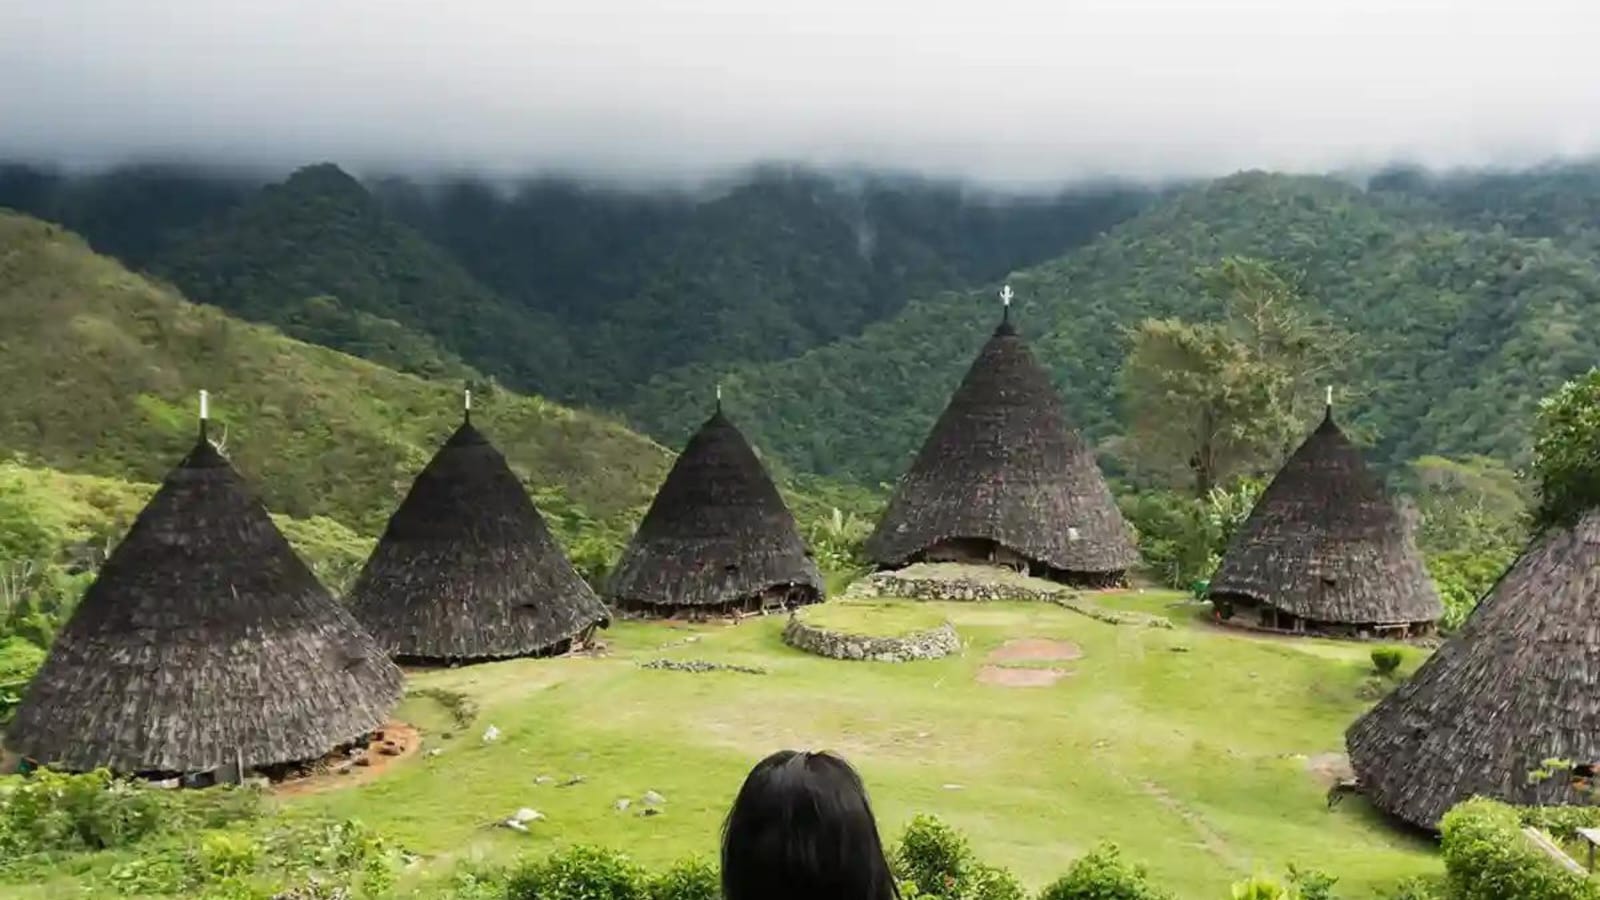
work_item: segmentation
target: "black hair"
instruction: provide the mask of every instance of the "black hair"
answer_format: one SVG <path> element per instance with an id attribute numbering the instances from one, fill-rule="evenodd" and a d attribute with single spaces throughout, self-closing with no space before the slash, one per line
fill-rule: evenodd
<path id="1" fill-rule="evenodd" d="M 786 750 L 772 754 L 754 767 L 741 788 L 724 825 L 722 852 L 722 881 L 725 900 L 898 900 L 898 894 L 862 781 L 853 768 L 837 755 Z"/>

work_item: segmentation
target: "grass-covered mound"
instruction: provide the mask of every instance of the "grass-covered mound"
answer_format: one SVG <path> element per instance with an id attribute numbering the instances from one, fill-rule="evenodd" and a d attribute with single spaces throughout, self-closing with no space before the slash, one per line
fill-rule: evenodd
<path id="1" fill-rule="evenodd" d="M 881 600 L 843 600 L 803 608 L 795 612 L 795 617 L 805 624 L 832 632 L 867 637 L 903 637 L 936 629 L 946 624 L 946 618 L 941 612 L 929 607 L 905 601 Z"/>

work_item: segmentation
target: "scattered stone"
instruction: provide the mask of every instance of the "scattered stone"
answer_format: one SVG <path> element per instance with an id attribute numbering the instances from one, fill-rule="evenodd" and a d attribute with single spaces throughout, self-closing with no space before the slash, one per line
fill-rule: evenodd
<path id="1" fill-rule="evenodd" d="M 945 790 L 955 791 L 964 789 L 964 785 L 952 783 L 947 783 L 941 786 Z"/>
<path id="2" fill-rule="evenodd" d="M 380 754 L 388 756 L 398 756 L 403 753 L 404 748 L 391 742 L 386 742 L 378 748 Z"/>
<path id="3" fill-rule="evenodd" d="M 649 790 L 641 798 L 643 803 L 652 806 L 658 806 L 664 803 L 666 798 L 662 795 L 654 790 Z"/>
<path id="4" fill-rule="evenodd" d="M 1191 647 L 1179 645 L 1175 645 L 1168 648 L 1170 652 L 1181 653 L 1186 653 L 1191 651 Z"/>
<path id="5" fill-rule="evenodd" d="M 555 781 L 553 777 L 545 775 L 539 775 L 534 780 L 534 784 L 539 785 L 549 784 Z"/>
<path id="6" fill-rule="evenodd" d="M 514 819 L 508 819 L 501 824 L 507 828 L 523 833 L 527 833 L 530 831 L 525 824 Z"/>
<path id="7" fill-rule="evenodd" d="M 536 810 L 524 807 L 517 810 L 513 815 L 511 819 L 520 823 L 526 823 L 532 821 L 537 821 L 545 819 L 545 815 Z"/>
<path id="8" fill-rule="evenodd" d="M 445 731 L 441 733 L 441 740 L 445 740 L 447 741 L 455 737 L 454 732 L 450 731 Z"/>
<path id="9" fill-rule="evenodd" d="M 426 752 L 425 756 L 429 758 L 435 758 L 442 754 L 443 750 L 440 748 L 434 748 L 427 751 Z"/>
<path id="10" fill-rule="evenodd" d="M 726 671 L 756 675 L 766 675 L 768 670 L 761 668 L 712 662 L 703 660 L 680 660 L 657 659 L 639 664 L 643 668 L 701 673 L 717 671 Z"/>
<path id="11" fill-rule="evenodd" d="M 362 755 L 354 760 L 354 766 L 369 767 L 373 764 L 370 756 Z"/>
<path id="12" fill-rule="evenodd" d="M 258 775 L 246 778 L 242 782 L 243 787 L 265 790 L 271 787 L 271 781 L 268 777 Z"/>
<path id="13" fill-rule="evenodd" d="M 883 662 L 900 662 L 940 658 L 960 651 L 961 644 L 954 627 L 947 623 L 939 627 L 898 637 L 871 637 L 831 631 L 804 622 L 796 615 L 791 615 L 782 635 L 783 642 L 797 649 L 830 658 L 846 660 L 869 660 Z"/>
<path id="14" fill-rule="evenodd" d="M 628 798 L 620 798 L 615 802 L 614 807 L 618 812 L 626 811 L 631 805 L 632 801 Z"/>
<path id="15" fill-rule="evenodd" d="M 181 779 L 177 777 L 167 779 L 149 782 L 149 786 L 158 789 L 177 789 L 180 785 Z"/>
<path id="16" fill-rule="evenodd" d="M 644 817 L 648 817 L 661 815 L 663 811 L 659 808 L 655 807 L 646 807 L 641 810 L 640 815 Z"/>
<path id="17" fill-rule="evenodd" d="M 491 743 L 497 741 L 501 734 L 500 730 L 491 723 L 485 731 L 482 738 L 484 743 Z"/>
<path id="18" fill-rule="evenodd" d="M 565 781 L 560 783 L 557 787 L 568 787 L 577 785 L 582 783 L 586 780 L 584 775 L 575 775 Z"/>

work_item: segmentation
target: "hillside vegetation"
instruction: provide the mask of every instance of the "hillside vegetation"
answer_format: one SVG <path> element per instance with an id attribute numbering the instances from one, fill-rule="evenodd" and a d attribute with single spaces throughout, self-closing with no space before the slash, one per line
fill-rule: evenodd
<path id="1" fill-rule="evenodd" d="M 1052 369 L 1074 420 L 1097 440 L 1118 435 L 1117 374 L 1125 358 L 1127 330 L 1148 316 L 1213 317 L 1220 311 L 1197 279 L 1197 270 L 1232 254 L 1263 258 L 1291 275 L 1334 323 L 1358 336 L 1358 383 L 1345 386 L 1361 398 L 1349 418 L 1375 439 L 1374 458 L 1391 467 L 1426 454 L 1526 459 L 1527 423 L 1537 399 L 1600 358 L 1600 273 L 1580 254 L 1553 241 L 1453 227 L 1409 200 L 1403 205 L 1331 179 L 1246 173 L 1183 192 L 1058 260 L 1018 272 L 1010 279 L 1020 299 L 1015 318 L 1040 358 Z M 754 439 L 802 469 L 870 483 L 896 478 L 998 317 L 998 303 L 988 289 L 931 296 L 855 336 L 782 362 L 743 366 L 723 378 Z M 635 421 L 656 435 L 674 436 L 687 392 L 710 373 L 688 370 L 655 379 L 628 407 Z"/>
<path id="2" fill-rule="evenodd" d="M 194 393 L 203 386 L 213 393 L 214 435 L 224 438 L 229 455 L 275 511 L 298 517 L 326 516 L 369 535 L 379 529 L 414 476 L 460 419 L 460 384 L 431 383 L 323 348 L 311 346 L 196 305 L 90 251 L 81 240 L 57 227 L 14 214 L 0 213 L 0 384 L 0 446 L 46 467 L 156 482 L 194 441 Z M 624 531 L 648 500 L 671 458 L 667 450 L 611 421 L 505 390 L 484 388 L 477 417 L 558 523 L 583 519 Z"/>
<path id="3" fill-rule="evenodd" d="M 28 166 L 0 166 L 0 203 L 66 225 L 135 268 L 169 277 L 191 298 L 279 327 L 294 336 L 428 376 L 450 373 L 457 359 L 524 391 L 591 404 L 620 404 L 649 376 L 678 366 L 785 358 L 847 335 L 899 311 L 912 296 L 984 281 L 1082 244 L 1151 201 L 1150 190 L 1109 184 L 1019 198 L 915 178 L 821 173 L 782 167 L 755 170 L 699 190 L 622 190 L 551 178 L 508 184 L 465 178 L 423 183 L 383 177 L 364 185 L 330 163 L 301 169 L 280 184 L 182 166 L 133 166 L 89 176 L 70 176 Z"/>

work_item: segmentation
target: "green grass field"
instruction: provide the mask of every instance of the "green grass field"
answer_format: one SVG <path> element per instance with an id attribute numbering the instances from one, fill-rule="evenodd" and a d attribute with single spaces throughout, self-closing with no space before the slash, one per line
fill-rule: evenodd
<path id="1" fill-rule="evenodd" d="M 426 745 L 443 753 L 407 759 L 379 781 L 283 802 L 286 810 L 353 816 L 391 833 L 424 858 L 403 884 L 420 894 L 459 859 L 501 860 L 585 841 L 619 847 L 650 864 L 715 850 L 720 822 L 747 769 L 760 757 L 780 747 L 834 749 L 861 768 L 889 836 L 916 812 L 935 813 L 968 833 L 979 853 L 1039 887 L 1099 839 L 1116 840 L 1181 898 L 1225 897 L 1228 883 L 1256 870 L 1279 872 L 1288 861 L 1337 874 L 1345 896 L 1363 896 L 1398 877 L 1441 868 L 1429 843 L 1394 830 L 1357 798 L 1330 812 L 1307 757 L 1342 750 L 1342 728 L 1366 706 L 1358 691 L 1370 673 L 1369 645 L 1257 638 L 1213 629 L 1184 609 L 1170 609 L 1174 594 L 1101 596 L 1106 605 L 1171 615 L 1180 625 L 1173 630 L 1110 625 L 1043 604 L 930 604 L 924 608 L 954 622 L 967 645 L 964 654 L 936 661 L 901 664 L 834 661 L 805 655 L 780 643 L 781 619 L 689 626 L 623 623 L 608 631 L 609 657 L 508 662 L 417 674 L 411 687 L 463 693 L 478 707 L 472 726 L 444 739 L 452 718 L 432 697 L 413 697 L 402 711 L 430 733 Z M 1079 644 L 1084 658 L 1060 665 L 1073 673 L 1048 688 L 1008 688 L 978 684 L 973 677 L 992 648 L 1015 637 L 1059 638 Z M 761 665 L 768 675 L 639 669 L 637 663 L 662 656 Z M 548 815 L 528 836 L 489 826 L 524 805 Z M 664 816 L 638 817 L 637 798 L 649 789 L 667 797 Z M 491 723 L 502 733 L 487 745 L 480 736 Z M 636 800 L 628 813 L 614 809 L 623 796 Z"/>
<path id="2" fill-rule="evenodd" d="M 940 610 L 927 605 L 900 601 L 850 600 L 830 602 L 802 608 L 798 614 L 805 623 L 831 631 L 870 637 L 897 637 L 936 629 L 946 624 L 947 620 Z"/>

